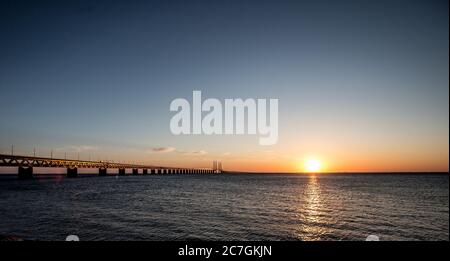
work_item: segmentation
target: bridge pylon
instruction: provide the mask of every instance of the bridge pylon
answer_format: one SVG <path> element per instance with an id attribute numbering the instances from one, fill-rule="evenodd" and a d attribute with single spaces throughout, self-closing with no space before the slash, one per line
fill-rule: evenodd
<path id="1" fill-rule="evenodd" d="M 33 167 L 23 167 L 21 165 L 18 169 L 18 178 L 23 180 L 28 179 L 32 179 L 33 177 Z"/>

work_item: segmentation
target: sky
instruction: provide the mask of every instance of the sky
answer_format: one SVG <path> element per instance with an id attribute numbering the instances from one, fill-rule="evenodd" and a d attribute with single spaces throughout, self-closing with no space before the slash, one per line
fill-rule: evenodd
<path id="1" fill-rule="evenodd" d="M 65 157 L 98 160 L 109 160 L 169 166 L 211 167 L 213 159 L 221 161 L 225 169 L 242 171 L 285 172 L 304 171 L 305 160 L 314 159 L 321 162 L 321 171 L 330 172 L 423 171 L 449 171 L 449 23 L 448 0 L 400 1 L 233 1 L 1 1 L 0 8 L 0 153 L 10 153 L 13 144 L 15 154 L 32 155 L 34 147 L 38 156 Z M 204 98 L 279 99 L 279 142 L 272 146 L 259 146 L 257 135 L 173 135 L 168 126 L 174 113 L 169 110 L 170 101 L 177 98 L 192 100 L 192 90 L 201 90 Z"/>

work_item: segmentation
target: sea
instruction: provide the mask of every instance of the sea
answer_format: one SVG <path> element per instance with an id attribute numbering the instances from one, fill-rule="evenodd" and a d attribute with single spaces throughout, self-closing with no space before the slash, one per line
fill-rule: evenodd
<path id="1" fill-rule="evenodd" d="M 26 240 L 64 241 L 71 234 L 83 241 L 109 240 L 113 241 L 132 240 L 180 241 L 201 240 L 271 240 L 308 241 L 312 240 L 339 241 L 363 241 L 370 237 L 388 241 L 449 241 L 449 174 L 386 174 L 382 173 L 348 174 L 234 174 L 174 175 L 139 175 L 69 178 L 58 176 L 30 180 L 0 179 L 0 235 L 17 237 Z"/>

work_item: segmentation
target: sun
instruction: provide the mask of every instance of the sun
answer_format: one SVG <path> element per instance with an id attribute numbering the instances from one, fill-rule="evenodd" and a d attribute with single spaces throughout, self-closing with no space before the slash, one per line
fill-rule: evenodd
<path id="1" fill-rule="evenodd" d="M 304 169 L 306 172 L 313 173 L 319 172 L 321 169 L 321 164 L 320 160 L 314 158 L 310 158 L 306 160 L 305 159 L 304 165 Z"/>

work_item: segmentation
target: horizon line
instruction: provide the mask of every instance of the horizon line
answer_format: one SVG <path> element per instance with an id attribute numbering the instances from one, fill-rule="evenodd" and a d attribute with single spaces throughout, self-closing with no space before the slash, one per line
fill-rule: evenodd
<path id="1" fill-rule="evenodd" d="M 358 171 L 347 171 L 325 172 L 271 172 L 245 171 L 237 171 L 233 170 L 233 171 L 224 170 L 223 173 L 228 174 L 226 173 L 233 174 L 301 174 L 306 175 L 325 174 L 427 174 L 425 173 L 432 174 L 446 174 L 450 175 L 450 171 Z"/>

